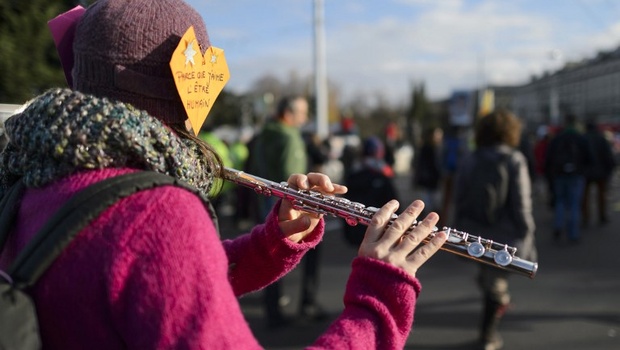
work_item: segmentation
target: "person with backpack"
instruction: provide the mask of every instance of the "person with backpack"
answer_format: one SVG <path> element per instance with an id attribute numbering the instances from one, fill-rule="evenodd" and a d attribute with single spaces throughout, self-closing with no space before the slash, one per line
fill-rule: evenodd
<path id="1" fill-rule="evenodd" d="M 518 118 L 507 110 L 498 110 L 480 118 L 475 126 L 475 150 L 462 160 L 458 167 L 455 189 L 455 228 L 478 236 L 482 236 L 517 248 L 517 256 L 534 261 L 537 259 L 534 234 L 535 226 L 532 210 L 531 182 L 526 157 L 517 149 L 521 135 L 521 124 Z M 510 303 L 511 297 L 508 280 L 509 272 L 485 265 L 480 265 L 477 281 L 482 294 L 483 307 L 479 333 L 480 348 L 487 350 L 500 349 L 504 344 L 498 329 L 501 320 Z"/>
<path id="2" fill-rule="evenodd" d="M 599 225 L 606 225 L 609 221 L 608 204 L 609 186 L 616 164 L 610 141 L 607 139 L 594 120 L 588 120 L 586 123 L 586 131 L 584 135 L 593 152 L 593 164 L 585 169 L 586 182 L 582 199 L 582 226 L 587 226 L 590 221 L 590 207 L 592 203 L 590 195 L 591 189 L 595 188 L 596 194 L 595 200 L 597 217 Z"/>
<path id="3" fill-rule="evenodd" d="M 220 240 L 215 212 L 203 201 L 224 169 L 212 148 L 187 127 L 188 116 L 174 82 L 169 60 L 190 26 L 196 34 L 194 50 L 185 49 L 187 56 L 211 46 L 202 17 L 183 0 L 143 1 L 99 0 L 76 18 L 73 45 L 72 89 L 55 87 L 32 99 L 25 109 L 5 122 L 9 143 L 0 155 L 0 197 L 3 201 L 21 183 L 25 188 L 16 205 L 11 228 L 0 255 L 0 303 L 12 303 L 5 292 L 24 284 L 7 273 L 12 263 L 54 213 L 77 193 L 93 184 L 125 174 L 148 171 L 165 174 L 196 189 L 200 196 L 179 186 L 159 186 L 145 189 L 116 201 L 79 232 L 25 292 L 36 307 L 37 324 L 31 331 L 40 335 L 43 349 L 261 349 L 243 315 L 237 297 L 263 288 L 291 271 L 308 251 L 323 239 L 325 224 L 322 216 L 297 210 L 290 199 L 278 201 L 263 223 L 254 227 L 249 233 L 230 240 Z M 406 232 L 424 208 L 422 201 L 415 201 L 391 224 L 390 218 L 400 205 L 391 200 L 378 211 L 354 260 L 345 293 L 343 312 L 314 343 L 314 348 L 403 348 L 412 328 L 415 303 L 422 287 L 415 273 L 448 239 L 444 232 L 437 233 L 427 244 L 417 245 L 429 236 L 439 217 L 431 212 L 412 232 Z M 343 194 L 347 190 L 321 173 L 289 175 L 287 182 L 292 188 L 311 189 L 330 195 Z M 24 317 L 22 312 L 8 315 L 10 322 L 0 325 L 0 347 L 4 348 L 5 339 L 21 336 L 6 327 Z M 0 315 L 6 316 L 10 308 L 0 306 Z M 53 250 L 56 241 L 47 242 Z"/>
<path id="4" fill-rule="evenodd" d="M 580 231 L 582 202 L 586 181 L 586 169 L 593 165 L 594 155 L 588 141 L 578 128 L 576 114 L 567 114 L 564 127 L 551 141 L 547 149 L 545 168 L 552 178 L 555 202 L 554 211 L 553 234 L 554 239 L 558 241 L 565 236 L 570 244 L 579 244 L 581 237 Z"/>

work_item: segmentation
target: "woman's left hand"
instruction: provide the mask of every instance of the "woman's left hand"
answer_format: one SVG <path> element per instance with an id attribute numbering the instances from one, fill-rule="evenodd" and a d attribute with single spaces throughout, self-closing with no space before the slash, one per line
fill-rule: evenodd
<path id="1" fill-rule="evenodd" d="M 322 215 L 307 212 L 295 209 L 290 200 L 283 199 L 278 214 L 279 226 L 286 237 L 293 242 L 300 242 L 309 234 L 313 231 L 321 219 Z M 343 194 L 347 192 L 346 186 L 332 183 L 328 176 L 320 173 L 308 173 L 307 175 L 301 174 L 294 174 L 289 177 L 287 182 L 290 187 L 303 190 L 311 190 L 320 192 L 327 195 Z"/>

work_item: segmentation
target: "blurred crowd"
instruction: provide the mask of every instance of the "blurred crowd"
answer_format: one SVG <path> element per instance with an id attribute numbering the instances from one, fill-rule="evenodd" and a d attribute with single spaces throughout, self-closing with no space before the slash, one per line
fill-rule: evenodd
<path id="1" fill-rule="evenodd" d="M 453 183 L 459 161 L 475 149 L 473 128 L 458 126 L 441 127 L 437 126 L 423 128 L 417 143 L 404 140 L 401 131 L 394 122 L 386 122 L 385 129 L 363 137 L 352 118 L 344 118 L 335 132 L 323 139 L 307 128 L 302 128 L 303 138 L 306 144 L 310 165 L 313 170 L 327 174 L 335 181 L 345 183 L 347 177 L 367 163 L 369 155 L 364 148 L 364 142 L 380 143 L 382 150 L 375 155 L 375 159 L 380 159 L 390 177 L 401 176 L 411 178 L 411 190 L 426 203 L 427 210 L 439 212 L 445 225 L 451 223 L 454 189 Z M 602 198 L 606 197 L 606 188 L 601 186 L 600 178 L 610 178 L 620 158 L 620 128 L 612 125 L 598 125 L 594 119 L 576 121 L 574 128 L 589 139 L 594 151 L 594 173 L 584 174 L 588 179 L 584 186 L 584 193 L 594 193 L 594 204 L 589 196 L 583 196 L 582 214 L 584 226 L 590 223 L 590 207 L 599 206 L 598 212 L 608 210 Z M 546 164 L 548 147 L 551 140 L 565 129 L 565 124 L 557 125 L 541 125 L 535 128 L 524 128 L 518 148 L 526 158 L 534 195 L 547 201 L 550 208 L 554 205 L 553 175 Z M 215 146 L 227 166 L 247 171 L 246 162 L 252 152 L 249 146 L 256 131 L 251 129 L 239 129 L 228 127 L 204 128 L 199 136 Z M 234 216 L 241 227 L 249 226 L 251 206 L 244 196 L 244 201 L 239 201 L 239 195 L 232 184 L 226 184 L 216 199 L 220 204 L 219 209 L 224 216 Z M 599 219 L 604 223 L 609 217 L 600 212 Z M 605 139 L 604 144 L 593 139 Z M 599 154 L 609 154 L 603 160 Z M 368 195 L 366 201 L 374 201 Z"/>
<path id="2" fill-rule="evenodd" d="M 492 232 L 506 232 L 510 230 L 496 226 L 523 227 L 522 233 L 516 232 L 517 240 L 506 235 L 496 239 L 518 244 L 521 252 L 531 252 L 525 259 L 537 260 L 533 234 L 550 237 L 560 244 L 580 244 L 582 228 L 595 223 L 605 226 L 610 220 L 608 198 L 609 184 L 620 158 L 620 130 L 604 125 L 598 125 L 594 119 L 582 119 L 574 115 L 565 115 L 561 125 L 542 125 L 532 130 L 510 112 L 501 112 L 482 117 L 472 127 L 452 126 L 445 128 L 435 126 L 422 129 L 418 142 L 413 143 L 405 141 L 396 123 L 387 122 L 382 131 L 363 137 L 352 119 L 344 118 L 336 131 L 324 140 L 306 128 L 301 127 L 306 150 L 308 170 L 326 173 L 336 182 L 347 185 L 349 191 L 344 197 L 367 206 L 379 207 L 391 199 L 399 199 L 400 188 L 396 188 L 395 177 L 407 177 L 414 197 L 425 201 L 425 212 L 433 211 L 440 214 L 442 226 L 459 227 L 474 227 L 472 232 L 487 232 L 484 237 L 493 236 Z M 468 194 L 464 189 L 473 185 L 474 179 L 466 177 L 473 159 L 483 157 L 477 153 L 486 146 L 499 147 L 497 152 L 507 152 L 520 169 L 511 170 L 516 180 L 511 180 L 504 210 L 508 215 L 494 224 L 469 224 L 473 216 L 465 210 L 474 203 L 468 197 L 479 197 L 478 194 Z M 510 304 L 510 294 L 508 288 L 508 274 L 494 268 L 481 268 L 479 279 L 483 299 L 481 315 L 480 339 L 492 349 L 502 347 L 502 342 L 498 330 L 499 321 Z M 250 172 L 254 170 L 245 163 L 252 155 L 252 137 L 248 134 L 223 132 L 218 135 L 217 130 L 203 130 L 200 136 L 216 146 L 227 165 Z M 223 215 L 230 215 L 241 229 L 257 223 L 255 196 L 246 189 L 225 186 L 220 195 L 219 209 Z M 545 202 L 554 215 L 553 227 L 535 227 L 532 204 L 534 200 Z M 354 249 L 359 246 L 365 230 L 363 225 L 351 226 L 344 224 L 342 238 Z M 321 305 L 315 305 L 315 319 L 322 319 Z M 291 300 L 282 295 L 281 306 Z M 317 258 L 314 262 L 317 271 L 321 260 Z"/>

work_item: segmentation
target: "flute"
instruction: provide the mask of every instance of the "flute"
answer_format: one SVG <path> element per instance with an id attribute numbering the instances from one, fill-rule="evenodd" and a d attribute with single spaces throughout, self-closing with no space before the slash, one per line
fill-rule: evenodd
<path id="1" fill-rule="evenodd" d="M 225 167 L 223 173 L 224 179 L 239 185 L 252 189 L 258 194 L 266 196 L 273 196 L 290 200 L 296 209 L 312 213 L 343 218 L 348 225 L 354 226 L 360 224 L 368 226 L 373 216 L 380 209 L 373 207 L 368 207 L 360 203 L 351 201 L 343 197 L 338 197 L 331 195 L 325 195 L 317 191 L 295 189 L 290 187 L 287 182 L 278 183 L 234 169 Z M 449 236 L 441 249 L 461 256 L 508 271 L 534 278 L 538 268 L 538 263 L 519 258 L 516 254 L 517 248 L 491 240 L 479 237 L 444 226 L 442 230 Z M 439 230 L 435 227 L 429 236 L 422 243 L 427 243 Z M 416 225 L 415 221 L 407 231 L 413 230 Z M 391 220 L 393 221 L 399 215 L 393 214 Z"/>

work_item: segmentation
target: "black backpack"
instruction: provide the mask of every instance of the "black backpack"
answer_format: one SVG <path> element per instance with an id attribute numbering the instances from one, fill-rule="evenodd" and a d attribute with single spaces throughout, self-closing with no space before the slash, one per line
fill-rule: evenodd
<path id="1" fill-rule="evenodd" d="M 94 219 L 98 217 L 104 210 L 119 200 L 139 191 L 165 185 L 180 186 L 198 195 L 198 190 L 183 182 L 167 175 L 149 171 L 143 171 L 122 175 L 104 180 L 87 187 L 68 200 L 45 224 L 18 256 L 6 272 L 0 270 L 0 333 L 0 350 L 8 350 L 17 349 L 21 350 L 40 349 L 41 343 L 35 306 L 32 300 L 25 290 L 33 285 L 77 234 Z M 7 192 L 0 202 L 0 253 L 7 239 L 16 214 L 25 187 L 20 180 Z M 203 199 L 214 220 L 213 209 L 206 199 Z"/>
<path id="2" fill-rule="evenodd" d="M 561 175 L 582 174 L 585 170 L 587 156 L 584 149 L 586 148 L 585 139 L 574 133 L 565 132 L 565 133 L 558 135 L 554 141 L 552 141 L 553 147 L 549 152 L 550 162 L 550 170 L 553 175 Z"/>
<path id="3" fill-rule="evenodd" d="M 500 218 L 502 209 L 507 201 L 509 188 L 509 172 L 508 165 L 509 155 L 500 153 L 498 159 L 490 159 L 479 153 L 474 153 L 474 164 L 465 187 L 458 190 L 464 192 L 459 196 L 460 201 L 457 215 L 461 218 L 471 220 L 481 225 L 489 226 L 495 224 Z"/>

